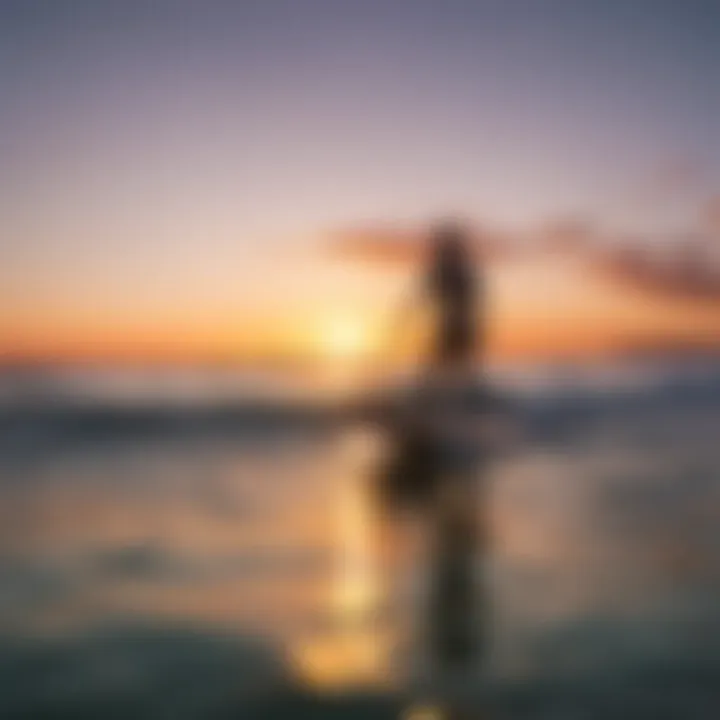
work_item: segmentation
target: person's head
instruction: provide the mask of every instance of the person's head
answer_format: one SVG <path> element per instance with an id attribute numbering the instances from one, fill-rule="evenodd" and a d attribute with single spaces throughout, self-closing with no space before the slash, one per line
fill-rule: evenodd
<path id="1" fill-rule="evenodd" d="M 455 220 L 442 220 L 433 226 L 430 233 L 429 263 L 433 268 L 456 272 L 470 271 L 472 260 L 469 232 L 461 223 Z"/>

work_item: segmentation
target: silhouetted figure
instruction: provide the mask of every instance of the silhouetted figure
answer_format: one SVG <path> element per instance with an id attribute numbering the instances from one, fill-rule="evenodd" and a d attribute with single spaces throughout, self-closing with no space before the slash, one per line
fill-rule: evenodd
<path id="1" fill-rule="evenodd" d="M 479 283 L 468 238 L 462 228 L 454 223 L 447 222 L 437 227 L 432 235 L 425 290 L 429 300 L 437 309 L 437 320 L 433 331 L 431 364 L 436 367 L 455 366 L 466 363 L 474 358 L 478 342 L 478 307 Z"/>
<path id="2" fill-rule="evenodd" d="M 433 318 L 425 366 L 421 370 L 420 382 L 413 387 L 409 398 L 392 409 L 387 429 L 391 436 L 393 451 L 381 474 L 380 490 L 388 507 L 405 506 L 423 506 L 434 500 L 437 483 L 441 480 L 443 451 L 438 435 L 447 435 L 439 425 L 447 414 L 466 413 L 484 409 L 484 396 L 476 379 L 480 374 L 478 352 L 481 345 L 479 323 L 483 313 L 478 305 L 481 297 L 481 284 L 468 237 L 462 227 L 452 222 L 443 222 L 430 233 L 425 266 L 421 276 L 420 300 L 432 311 Z"/>
<path id="3" fill-rule="evenodd" d="M 424 442 L 433 448 L 435 480 L 432 505 L 428 519 L 431 525 L 433 554 L 431 558 L 430 597 L 427 628 L 430 653 L 435 663 L 442 669 L 466 665 L 476 659 L 480 639 L 478 609 L 479 594 L 474 570 L 479 538 L 476 513 L 476 476 L 481 459 L 478 449 L 479 438 L 473 436 L 472 425 L 475 413 L 483 411 L 484 394 L 477 382 L 480 339 L 480 280 L 467 234 L 456 223 L 446 223 L 437 227 L 432 236 L 428 272 L 428 299 L 436 311 L 431 343 L 429 396 L 435 396 L 435 406 L 424 410 L 439 421 L 424 438 Z"/>
<path id="4" fill-rule="evenodd" d="M 484 457 L 481 421 L 490 409 L 480 367 L 482 303 L 481 280 L 467 233 L 456 223 L 442 223 L 431 233 L 422 289 L 423 299 L 433 312 L 428 358 L 420 379 L 397 409 L 389 426 L 391 452 L 378 478 L 384 506 L 390 509 L 410 509 L 422 513 L 430 541 L 429 572 L 429 604 L 426 610 L 425 645 L 437 676 L 477 663 L 483 633 L 482 600 L 476 569 L 481 537 L 477 509 L 477 476 Z"/>

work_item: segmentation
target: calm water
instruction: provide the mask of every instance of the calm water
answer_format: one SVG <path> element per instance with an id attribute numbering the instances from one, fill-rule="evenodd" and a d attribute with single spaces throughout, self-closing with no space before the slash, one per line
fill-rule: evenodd
<path id="1" fill-rule="evenodd" d="M 9 426 L 0 448 L 0 698 L 3 717 L 241 717 L 300 716 L 309 683 L 323 695 L 362 677 L 366 689 L 351 702 L 359 717 L 381 713 L 384 704 L 370 710 L 373 679 L 363 676 L 368 629 L 346 638 L 338 624 L 339 606 L 348 582 L 369 583 L 368 577 L 347 578 L 347 501 L 358 478 L 357 457 L 348 456 L 337 436 L 303 427 L 229 428 L 186 421 L 182 426 L 131 432 L 124 425 L 100 431 L 91 424 L 67 433 L 69 414 Z M 720 709 L 720 415 L 717 378 L 703 377 L 691 386 L 594 392 L 591 401 L 567 392 L 564 406 L 547 390 L 516 446 L 496 463 L 488 478 L 484 513 L 492 529 L 492 553 L 485 563 L 492 591 L 493 641 L 483 681 L 473 680 L 492 704 L 511 717 L 713 718 Z"/>

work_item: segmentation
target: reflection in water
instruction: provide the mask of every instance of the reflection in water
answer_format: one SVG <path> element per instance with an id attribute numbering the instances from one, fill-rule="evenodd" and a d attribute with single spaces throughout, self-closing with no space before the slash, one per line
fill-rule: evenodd
<path id="1" fill-rule="evenodd" d="M 336 516 L 336 534 L 334 543 L 336 550 L 336 564 L 331 582 L 330 605 L 329 612 L 333 620 L 329 633 L 303 640 L 295 650 L 299 670 L 308 681 L 317 686 L 335 688 L 364 686 L 381 682 L 387 675 L 387 638 L 378 621 L 376 610 L 380 597 L 379 582 L 373 537 L 374 529 L 366 476 L 373 452 L 373 439 L 366 434 L 350 433 L 343 439 L 343 451 L 338 476 L 332 480 L 337 498 L 332 509 Z"/>
<path id="2" fill-rule="evenodd" d="M 344 623 L 350 626 L 355 625 L 367 618 L 377 600 L 376 570 L 372 553 L 372 511 L 362 464 L 349 462 L 345 469 L 348 474 L 338 480 L 338 546 L 340 553 L 340 566 L 337 581 L 337 593 L 336 598 L 337 608 Z"/>
<path id="3" fill-rule="evenodd" d="M 47 663 L 26 661 L 25 638 L 33 638 L 33 651 L 72 652 L 82 677 L 85 655 L 133 664 L 123 642 L 90 640 L 101 630 L 107 638 L 127 635 L 111 628 L 142 625 L 158 645 L 177 643 L 199 661 L 215 662 L 216 645 L 190 642 L 179 628 L 212 627 L 229 639 L 250 634 L 289 651 L 306 676 L 325 686 L 387 684 L 392 665 L 391 622 L 364 612 L 380 593 L 368 550 L 373 538 L 363 519 L 359 455 L 372 459 L 372 446 L 341 453 L 321 436 L 286 434 L 231 440 L 200 433 L 177 441 L 172 436 L 138 441 L 116 437 L 100 442 L 77 437 L 58 444 L 37 438 L 31 452 L 5 451 L 0 463 L 0 661 L 0 692 L 12 687 L 17 703 L 39 702 L 51 682 Z M 715 698 L 720 662 L 720 558 L 717 408 L 670 405 L 665 411 L 636 415 L 608 410 L 557 443 L 533 443 L 495 468 L 487 489 L 493 541 L 489 566 L 492 604 L 492 647 L 487 676 L 499 705 L 526 702 L 517 717 L 553 717 L 542 709 L 562 700 L 606 707 L 608 716 L 623 718 L 627 708 L 646 708 L 672 694 L 677 707 L 707 707 Z M 146 656 L 146 678 L 165 667 L 166 652 Z M 67 682 L 88 692 L 95 680 L 74 676 Z M 338 539 L 344 539 L 342 557 L 338 558 Z M 185 650 L 166 653 L 179 660 Z"/>

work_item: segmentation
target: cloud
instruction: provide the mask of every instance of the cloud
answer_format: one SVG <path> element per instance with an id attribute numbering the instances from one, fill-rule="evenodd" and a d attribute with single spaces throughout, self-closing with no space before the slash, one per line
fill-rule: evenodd
<path id="1" fill-rule="evenodd" d="M 392 226 L 367 225 L 365 226 L 344 228 L 330 233 L 326 247 L 330 255 L 343 259 L 356 260 L 383 265 L 402 265 L 418 262 L 422 256 L 422 231 Z"/>
<path id="2" fill-rule="evenodd" d="M 712 253 L 712 243 L 709 237 L 700 235 L 675 238 L 660 250 L 650 238 L 630 244 L 611 247 L 598 252 L 591 259 L 591 268 L 616 284 L 640 293 L 666 299 L 690 302 L 715 303 L 720 302 L 720 267 Z"/>
<path id="3" fill-rule="evenodd" d="M 672 236 L 630 236 L 604 232 L 601 225 L 586 217 L 575 215 L 546 219 L 530 230 L 510 232 L 491 227 L 483 223 L 470 225 L 470 235 L 478 256 L 488 263 L 535 258 L 566 257 L 578 260 L 585 272 L 621 288 L 657 298 L 688 302 L 713 303 L 720 302 L 720 258 L 717 251 L 720 234 L 720 196 L 711 200 L 700 214 L 695 229 Z M 361 226 L 342 228 L 326 236 L 325 249 L 331 256 L 346 260 L 390 267 L 416 265 L 422 261 L 428 228 L 420 226 L 366 224 Z"/>
<path id="4" fill-rule="evenodd" d="M 420 263 L 425 254 L 426 242 L 429 230 L 427 226 L 384 223 L 368 223 L 355 226 L 347 226 L 329 232 L 324 241 L 324 250 L 332 257 L 382 266 L 399 267 Z M 485 260 L 494 260 L 513 255 L 517 252 L 515 238 L 498 230 L 484 225 L 473 224 L 468 226 L 472 245 L 477 255 Z"/>

